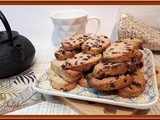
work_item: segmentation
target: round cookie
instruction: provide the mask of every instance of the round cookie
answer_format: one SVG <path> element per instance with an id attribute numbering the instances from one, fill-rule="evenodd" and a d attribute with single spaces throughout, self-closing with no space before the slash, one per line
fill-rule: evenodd
<path id="1" fill-rule="evenodd" d="M 81 53 L 83 52 L 76 54 L 74 57 L 70 58 L 68 58 L 62 66 L 63 69 L 69 69 L 77 71 L 85 71 L 90 69 L 100 60 L 102 55 L 101 54 L 97 55 L 93 55 L 85 53 Z"/>
<path id="2" fill-rule="evenodd" d="M 134 38 L 130 37 L 132 38 L 121 39 L 116 41 L 117 43 L 122 42 L 129 44 L 131 44 L 134 48 L 139 49 L 140 48 L 141 50 L 143 42 L 143 41 L 139 39 L 135 38 Z"/>
<path id="3" fill-rule="evenodd" d="M 50 81 L 50 85 L 54 88 L 59 90 L 68 91 L 69 91 L 75 88 L 77 84 L 77 82 L 68 82 L 64 80 L 52 70 L 49 71 Z"/>
<path id="4" fill-rule="evenodd" d="M 98 35 L 100 36 L 95 36 L 85 41 L 82 45 L 82 52 L 84 52 L 90 54 L 100 54 L 100 53 L 111 45 L 111 41 L 110 40 L 107 36 L 103 35 Z"/>
<path id="5" fill-rule="evenodd" d="M 123 97 L 128 98 L 136 97 L 140 95 L 145 89 L 146 83 L 147 82 L 144 77 L 142 73 L 139 71 L 135 72 L 132 76 L 134 77 L 134 81 L 128 86 L 124 88 L 118 90 L 118 94 Z"/>
<path id="6" fill-rule="evenodd" d="M 128 69 L 127 65 L 124 63 L 109 63 L 105 64 L 103 63 L 99 63 L 96 65 L 95 66 L 93 70 L 93 76 L 97 78 L 103 78 L 111 76 L 121 75 L 126 73 Z"/>
<path id="7" fill-rule="evenodd" d="M 83 42 L 90 38 L 88 35 L 80 34 L 76 34 L 78 35 L 75 35 L 68 39 L 62 42 L 61 43 L 61 44 L 65 50 L 71 50 L 80 49 L 82 44 L 85 43 Z"/>
<path id="8" fill-rule="evenodd" d="M 91 75 L 88 81 L 89 86 L 90 86 L 95 89 L 98 90 L 106 91 L 115 90 L 122 88 L 127 86 L 133 82 L 134 78 L 128 74 L 126 75 L 122 75 L 115 77 L 110 77 L 99 79 L 96 78 L 92 76 Z"/>
<path id="9" fill-rule="evenodd" d="M 131 57 L 132 58 L 134 56 L 133 51 L 134 51 L 134 47 L 130 44 L 126 44 L 126 43 L 121 42 L 119 43 L 111 43 L 111 46 L 106 49 L 103 53 L 103 60 L 107 61 L 108 62 L 120 62 L 129 61 Z"/>
<path id="10" fill-rule="evenodd" d="M 82 50 L 78 49 L 69 51 L 65 50 L 63 47 L 59 47 L 61 48 L 56 51 L 55 51 L 54 55 L 55 54 L 56 59 L 61 60 L 65 60 L 69 58 L 74 56 L 76 54 L 80 52 Z"/>

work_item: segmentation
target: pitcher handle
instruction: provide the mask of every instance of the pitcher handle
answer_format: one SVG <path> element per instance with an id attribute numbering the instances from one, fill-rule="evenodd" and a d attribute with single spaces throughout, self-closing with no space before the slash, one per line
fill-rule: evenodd
<path id="1" fill-rule="evenodd" d="M 94 33 L 91 34 L 91 36 L 96 35 L 97 32 L 99 31 L 101 23 L 99 19 L 95 16 L 92 16 L 88 18 L 87 23 L 90 22 L 88 21 L 93 19 L 97 20 L 98 24 L 97 23 L 97 27 Z"/>
<path id="2" fill-rule="evenodd" d="M 10 43 L 11 47 L 13 47 L 13 41 L 11 29 L 9 24 L 6 18 L 2 12 L 1 11 L 0 9 L 0 18 L 3 24 L 4 25 L 7 32 Z"/>

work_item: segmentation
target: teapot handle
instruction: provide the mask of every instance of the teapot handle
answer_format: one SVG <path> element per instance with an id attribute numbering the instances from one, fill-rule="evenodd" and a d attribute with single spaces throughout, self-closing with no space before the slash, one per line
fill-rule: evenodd
<path id="1" fill-rule="evenodd" d="M 2 12 L 1 11 L 0 9 L 0 18 L 5 27 L 5 28 L 7 32 L 10 43 L 11 47 L 13 47 L 13 42 L 11 29 L 9 24 L 6 18 Z"/>

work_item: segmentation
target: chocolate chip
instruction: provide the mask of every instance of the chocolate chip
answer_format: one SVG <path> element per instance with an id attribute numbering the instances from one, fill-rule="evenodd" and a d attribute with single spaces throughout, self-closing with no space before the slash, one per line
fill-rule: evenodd
<path id="1" fill-rule="evenodd" d="M 143 66 L 143 62 L 141 62 L 135 65 L 139 68 L 142 68 Z"/>
<path id="2" fill-rule="evenodd" d="M 141 87 L 141 83 L 140 85 L 139 83 L 134 81 L 133 83 L 132 81 L 132 85 L 134 85 L 138 87 Z"/>
<path id="3" fill-rule="evenodd" d="M 125 79 L 122 81 L 126 83 L 127 81 L 127 79 Z"/>
<path id="4" fill-rule="evenodd" d="M 92 47 L 98 48 L 98 46 L 99 45 L 96 44 L 92 45 Z"/>
<path id="5" fill-rule="evenodd" d="M 128 69 L 128 72 L 131 73 L 135 72 L 136 70 L 136 66 L 135 65 L 131 65 Z"/>
<path id="6" fill-rule="evenodd" d="M 99 47 L 102 47 L 102 45 L 99 45 Z"/>
<path id="7" fill-rule="evenodd" d="M 90 57 L 92 57 L 87 55 L 88 60 Z"/>
<path id="8" fill-rule="evenodd" d="M 61 53 L 61 54 L 65 54 L 65 52 L 66 51 L 62 50 L 57 51 Z"/>
<path id="9" fill-rule="evenodd" d="M 112 83 L 111 82 L 110 87 L 114 87 L 116 86 Z"/>
<path id="10" fill-rule="evenodd" d="M 85 45 L 84 48 L 88 50 L 92 49 L 91 48 L 89 45 Z"/>
<path id="11" fill-rule="evenodd" d="M 65 65 L 67 66 L 71 66 L 71 63 L 66 62 Z"/>
<path id="12" fill-rule="evenodd" d="M 79 37 L 79 39 L 83 39 L 83 37 Z"/>
<path id="13" fill-rule="evenodd" d="M 71 58 L 78 59 L 76 58 L 78 57 L 74 56 Z"/>
<path id="14" fill-rule="evenodd" d="M 101 43 L 106 43 L 103 41 L 101 41 Z"/>
<path id="15" fill-rule="evenodd" d="M 114 48 L 110 48 L 110 50 L 114 50 Z"/>
<path id="16" fill-rule="evenodd" d="M 102 56 L 101 62 L 104 63 L 108 60 L 107 59 L 103 57 Z"/>
<path id="17" fill-rule="evenodd" d="M 57 53 L 55 53 L 55 56 L 58 57 L 60 55 Z"/>
<path id="18" fill-rule="evenodd" d="M 89 37 L 87 35 L 83 35 L 83 37 Z"/>
<path id="19" fill-rule="evenodd" d="M 74 40 L 74 38 L 70 38 L 70 40 Z"/>
<path id="20" fill-rule="evenodd" d="M 131 37 L 130 37 L 131 40 L 135 38 Z"/>
<path id="21" fill-rule="evenodd" d="M 104 38 L 109 38 L 106 36 L 104 36 Z"/>
<path id="22" fill-rule="evenodd" d="M 112 54 L 119 54 L 121 52 L 112 52 Z"/>
<path id="23" fill-rule="evenodd" d="M 88 59 L 89 58 L 84 58 L 81 60 L 83 60 L 87 61 Z"/>
<path id="24" fill-rule="evenodd" d="M 84 64 L 84 62 L 80 62 L 80 64 Z"/>
<path id="25" fill-rule="evenodd" d="M 139 49 L 143 50 L 145 49 L 141 46 L 140 45 Z"/>
<path id="26" fill-rule="evenodd" d="M 75 63 L 76 66 L 78 63 L 78 59 Z"/>
<path id="27" fill-rule="evenodd" d="M 132 57 L 134 58 L 131 58 L 131 62 L 134 62 L 132 63 L 136 62 L 136 58 Z"/>
<path id="28" fill-rule="evenodd" d="M 70 44 L 70 42 L 65 42 L 65 44 Z"/>
<path id="29" fill-rule="evenodd" d="M 64 64 L 61 66 L 63 70 L 67 70 L 66 66 Z"/>

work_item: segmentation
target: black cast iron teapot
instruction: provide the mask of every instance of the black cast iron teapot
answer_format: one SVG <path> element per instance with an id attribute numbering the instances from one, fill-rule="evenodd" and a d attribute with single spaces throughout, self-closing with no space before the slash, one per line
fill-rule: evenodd
<path id="1" fill-rule="evenodd" d="M 9 24 L 3 13 L 0 10 L 0 18 L 2 22 L 5 27 L 6 31 L 0 31 L 0 78 L 4 78 L 12 76 L 16 74 L 20 73 L 25 70 L 30 66 L 32 61 L 33 61 L 35 54 L 35 49 L 31 42 L 25 37 L 21 35 L 16 31 L 11 31 L 10 25 Z"/>

